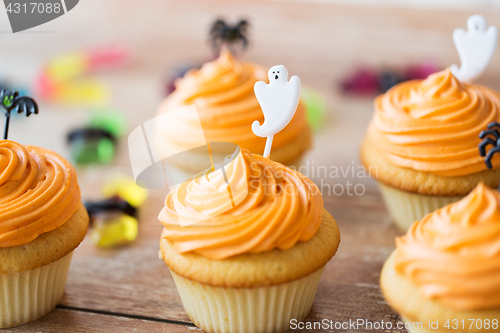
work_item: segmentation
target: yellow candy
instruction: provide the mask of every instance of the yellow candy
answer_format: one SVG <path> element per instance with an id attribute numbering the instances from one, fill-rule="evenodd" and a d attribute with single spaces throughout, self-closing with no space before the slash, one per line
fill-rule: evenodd
<path id="1" fill-rule="evenodd" d="M 112 218 L 102 218 L 98 217 L 94 220 L 94 224 L 90 232 L 90 238 L 94 244 L 100 247 L 111 247 L 125 244 L 134 241 L 138 235 L 138 222 L 136 218 L 126 215 L 115 214 Z"/>
<path id="2" fill-rule="evenodd" d="M 47 73 L 50 77 L 56 81 L 65 81 L 77 77 L 81 75 L 87 71 L 87 61 L 85 57 L 82 53 L 72 53 L 58 56 L 50 61 L 47 66 Z"/>
<path id="3" fill-rule="evenodd" d="M 105 197 L 109 197 L 117 195 L 131 204 L 132 206 L 137 207 L 141 205 L 146 200 L 148 195 L 148 191 L 136 185 L 135 181 L 130 177 L 124 175 L 114 176 L 112 180 L 105 184 L 102 190 Z"/>
<path id="4" fill-rule="evenodd" d="M 77 80 L 79 81 L 59 83 L 56 87 L 56 93 L 54 97 L 55 100 L 65 103 L 74 104 L 78 104 L 83 103 L 97 106 L 106 104 L 108 102 L 110 93 L 107 86 L 95 80 L 89 79 Z"/>

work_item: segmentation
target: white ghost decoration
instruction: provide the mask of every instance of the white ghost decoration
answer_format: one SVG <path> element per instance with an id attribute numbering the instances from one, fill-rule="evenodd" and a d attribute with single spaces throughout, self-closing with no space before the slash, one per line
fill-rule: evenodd
<path id="1" fill-rule="evenodd" d="M 498 40 L 498 30 L 496 26 L 491 26 L 487 29 L 487 23 L 484 17 L 480 15 L 473 15 L 468 18 L 467 23 L 468 31 L 459 28 L 454 30 L 453 35 L 453 39 L 459 55 L 461 63 L 460 69 L 456 64 L 449 67 L 455 77 L 462 81 L 469 82 L 477 78 L 486 68 L 490 62 L 496 49 Z"/>
<path id="2" fill-rule="evenodd" d="M 253 122 L 252 127 L 254 134 L 260 137 L 267 137 L 265 149 L 263 156 L 269 157 L 274 135 L 284 129 L 292 119 L 296 111 L 299 101 L 300 96 L 301 82 L 299 76 L 293 76 L 288 82 L 288 71 L 284 65 L 277 65 L 270 68 L 268 73 L 269 81 L 269 85 L 262 81 L 255 82 L 254 89 L 255 94 L 264 114 L 265 122 L 261 125 L 257 120 Z"/>

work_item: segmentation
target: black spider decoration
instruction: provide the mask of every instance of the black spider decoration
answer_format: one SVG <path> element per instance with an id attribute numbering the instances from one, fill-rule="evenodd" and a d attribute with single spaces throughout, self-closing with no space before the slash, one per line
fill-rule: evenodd
<path id="1" fill-rule="evenodd" d="M 486 166 L 490 169 L 493 167 L 491 161 L 494 155 L 500 152 L 500 133 L 498 129 L 500 129 L 500 124 L 497 122 L 492 122 L 487 125 L 488 129 L 481 131 L 479 135 L 480 139 L 484 139 L 479 145 L 479 152 L 482 157 L 486 156 L 485 161 Z M 495 146 L 489 150 L 486 155 L 486 148 L 489 144 Z M 493 138 L 489 136 L 495 137 Z"/>
<path id="2" fill-rule="evenodd" d="M 210 41 L 213 48 L 215 52 L 219 52 L 222 45 L 226 44 L 229 48 L 230 47 L 237 44 L 241 44 L 243 51 L 248 45 L 248 40 L 247 36 L 248 32 L 249 24 L 247 20 L 240 20 L 237 24 L 233 25 L 228 24 L 222 19 L 217 19 L 212 25 L 210 31 Z"/>
<path id="3" fill-rule="evenodd" d="M 25 112 L 27 117 L 33 113 L 38 115 L 38 106 L 36 102 L 31 98 L 27 96 L 19 96 L 19 93 L 16 91 L 5 90 L 1 90 L 0 95 L 1 106 L 5 109 L 6 120 L 5 125 L 4 136 L 4 140 L 8 139 L 8 134 L 10 119 L 10 115 L 12 111 L 19 113 Z"/>

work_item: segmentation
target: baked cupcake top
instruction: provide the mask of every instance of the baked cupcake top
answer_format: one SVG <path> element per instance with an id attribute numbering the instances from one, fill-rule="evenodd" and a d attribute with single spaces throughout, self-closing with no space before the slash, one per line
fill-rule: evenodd
<path id="1" fill-rule="evenodd" d="M 234 58 L 228 50 L 223 48 L 218 59 L 205 64 L 199 69 L 189 71 L 183 78 L 176 81 L 176 89 L 160 106 L 158 112 L 160 114 L 186 106 L 195 104 L 198 112 L 205 137 L 210 142 L 231 142 L 251 151 L 260 153 L 264 148 L 266 138 L 261 138 L 254 135 L 251 128 L 253 121 L 258 120 L 261 124 L 264 120 L 263 113 L 255 96 L 253 88 L 256 81 L 264 81 L 268 83 L 267 70 L 256 64 L 240 61 Z M 307 127 L 305 108 L 299 103 L 295 116 L 285 129 L 275 136 L 273 142 L 273 150 L 281 147 L 298 137 Z M 176 144 L 182 147 L 191 132 L 195 131 L 200 128 L 193 125 L 191 120 L 179 116 L 176 120 L 176 125 L 185 134 L 182 139 L 166 131 L 162 132 L 163 139 L 167 140 L 170 144 Z"/>
<path id="2" fill-rule="evenodd" d="M 26 244 L 32 241 L 42 234 L 55 229 L 64 224 L 77 210 L 80 204 L 80 190 L 77 183 L 76 172 L 69 162 L 53 152 L 37 147 L 23 146 L 15 142 L 7 140 L 0 140 L 0 247 L 11 247 Z"/>
<path id="3" fill-rule="evenodd" d="M 194 252 L 210 259 L 222 259 L 245 253 L 261 253 L 278 248 L 283 250 L 292 248 L 297 242 L 305 242 L 315 234 L 321 223 L 323 212 L 323 200 L 318 187 L 310 180 L 299 173 L 271 160 L 252 154 L 243 148 L 238 156 L 225 171 L 230 187 L 237 188 L 243 184 L 249 189 L 241 199 L 233 198 L 238 204 L 228 210 L 223 209 L 229 202 L 220 199 L 227 193 L 223 175 L 220 169 L 215 171 L 208 170 L 200 177 L 194 178 L 170 192 L 165 201 L 165 207 L 159 217 L 165 228 L 162 237 L 173 242 L 175 250 L 179 253 Z M 200 216 L 211 216 L 207 219 L 187 226 L 180 226 L 179 219 L 195 219 Z"/>
<path id="4" fill-rule="evenodd" d="M 450 70 L 446 70 L 430 75 L 426 80 L 414 80 L 401 83 L 375 99 L 375 112 L 368 130 L 368 137 L 389 161 L 395 165 L 447 177 L 465 175 L 486 170 L 484 160 L 479 154 L 478 148 L 480 131 L 486 129 L 488 123 L 500 120 L 500 95 L 491 89 L 480 85 L 461 82 L 454 77 Z M 494 157 L 493 165 L 496 169 L 500 164 L 500 159 Z"/>
<path id="5" fill-rule="evenodd" d="M 396 239 L 395 270 L 412 281 L 425 297 L 436 300 L 448 307 L 459 310 L 476 310 L 500 307 L 500 193 L 480 183 L 466 198 L 438 210 L 426 216 L 420 221 L 414 223 L 405 236 Z"/>

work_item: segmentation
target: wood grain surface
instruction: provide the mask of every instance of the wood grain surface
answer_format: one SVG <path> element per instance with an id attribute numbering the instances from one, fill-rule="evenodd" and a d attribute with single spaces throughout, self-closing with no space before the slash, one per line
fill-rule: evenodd
<path id="1" fill-rule="evenodd" d="M 381 267 L 394 248 L 394 238 L 401 233 L 392 225 L 373 180 L 352 174 L 350 170 L 359 166 L 358 147 L 371 116 L 373 96 L 357 97 L 341 95 L 337 82 L 360 64 L 383 67 L 433 60 L 445 67 L 459 61 L 451 39 L 453 28 L 466 26 L 466 19 L 473 12 L 373 6 L 367 7 L 312 2 L 264 1 L 130 1 L 116 0 L 96 1 L 86 0 L 62 17 L 25 33 L 10 35 L 6 17 L 0 23 L 1 40 L 0 67 L 3 75 L 19 85 L 31 84 L 44 61 L 59 53 L 118 42 L 128 44 L 135 52 L 135 60 L 124 69 L 98 76 L 112 88 L 111 106 L 127 114 L 130 130 L 152 117 L 163 96 L 165 77 L 179 64 L 204 62 L 212 56 L 206 44 L 207 27 L 214 18 L 222 16 L 232 19 L 246 17 L 252 22 L 251 46 L 244 58 L 269 66 L 284 63 L 291 73 L 301 76 L 302 83 L 321 92 L 328 102 L 328 116 L 322 129 L 316 133 L 314 149 L 305 156 L 311 169 L 315 166 L 335 167 L 348 172 L 336 178 L 308 174 L 324 191 L 325 207 L 336 219 L 340 227 L 342 240 L 337 254 L 326 266 L 308 321 L 334 320 L 340 322 L 360 319 L 395 323 L 400 319 L 383 300 L 378 283 Z M 167 190 L 154 190 L 140 211 L 140 237 L 131 245 L 114 249 L 98 249 L 86 238 L 74 254 L 64 298 L 55 311 L 37 321 L 5 332 L 189 332 L 196 330 L 186 315 L 167 267 L 157 256 L 161 227 L 157 219 Z M 68 150 L 64 143 L 65 132 L 84 121 L 87 107 L 41 103 L 41 113 L 34 119 L 15 118 L 12 122 L 11 139 L 27 144 L 41 145 L 67 156 Z M 116 173 L 131 174 L 125 136 L 116 159 L 111 166 L 78 168 L 79 182 L 85 199 L 98 198 L 103 182 Z M 480 82 L 500 90 L 500 55 L 498 52 Z M 347 181 L 365 190 L 363 196 L 328 193 L 336 184 L 346 185 Z M 498 11 L 483 11 L 490 24 L 500 25 Z M 351 329 L 320 330 L 314 332 L 351 332 Z M 381 331 L 360 329 L 354 332 Z M 401 332 L 394 328 L 384 332 Z"/>

